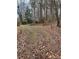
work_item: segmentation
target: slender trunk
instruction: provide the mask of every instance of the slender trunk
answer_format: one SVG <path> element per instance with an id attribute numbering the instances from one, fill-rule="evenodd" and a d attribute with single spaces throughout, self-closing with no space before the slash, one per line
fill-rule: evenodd
<path id="1" fill-rule="evenodd" d="M 51 20 L 50 18 L 51 23 L 50 21 L 51 24 L 50 25 L 52 30 L 52 23 L 53 17 L 52 10 L 53 6 L 51 5 L 53 5 L 53 1 L 51 0 L 50 1 L 50 8 Z"/>
<path id="2" fill-rule="evenodd" d="M 35 25 L 35 7 L 34 10 L 34 17 L 33 22 Z"/>
<path id="3" fill-rule="evenodd" d="M 46 21 L 44 22 L 47 22 L 47 0 L 44 2 L 46 3 L 45 5 L 46 7 L 45 6 L 46 12 Z"/>
<path id="4" fill-rule="evenodd" d="M 38 19 L 39 20 L 40 19 L 39 14 L 39 6 L 38 8 L 38 13 L 37 11 Z M 38 22 L 39 22 L 39 21 L 38 20 Z"/>
<path id="5" fill-rule="evenodd" d="M 20 13 L 19 16 L 21 25 L 23 21 L 22 20 L 22 15 Z"/>
<path id="6" fill-rule="evenodd" d="M 58 10 L 56 8 L 56 16 L 57 22 L 57 26 L 60 27 L 60 21 L 58 15 Z"/>
<path id="7" fill-rule="evenodd" d="M 54 0 L 54 4 L 55 14 L 57 22 L 57 26 L 60 27 L 61 27 L 60 24 L 60 20 L 58 16 L 58 7 L 55 0 Z"/>
<path id="8" fill-rule="evenodd" d="M 46 22 L 47 20 L 47 6 L 46 8 Z"/>
<path id="9" fill-rule="evenodd" d="M 42 0 L 41 0 L 39 4 L 40 6 L 40 20 L 42 23 Z"/>
<path id="10" fill-rule="evenodd" d="M 17 10 L 20 20 L 21 25 L 22 23 L 22 14 L 18 5 L 18 12 Z"/>

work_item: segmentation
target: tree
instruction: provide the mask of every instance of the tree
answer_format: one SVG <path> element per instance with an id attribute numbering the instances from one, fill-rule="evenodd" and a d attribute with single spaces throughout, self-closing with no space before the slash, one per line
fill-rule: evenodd
<path id="1" fill-rule="evenodd" d="M 18 7 L 18 11 L 17 12 L 19 16 L 21 24 L 22 24 L 22 15 L 20 11 L 19 6 L 16 7 Z"/>
<path id="2" fill-rule="evenodd" d="M 31 12 L 31 8 L 30 10 L 28 6 L 27 6 L 25 14 L 25 19 L 26 21 L 24 22 L 31 23 L 32 23 L 31 16 L 32 16 Z"/>
<path id="3" fill-rule="evenodd" d="M 31 6 L 33 9 L 34 14 L 33 12 L 34 17 L 33 15 L 34 18 L 33 21 L 35 23 L 34 19 L 35 21 L 35 14 L 36 2 L 35 0 L 31 0 L 32 2 L 31 1 Z"/>
<path id="4" fill-rule="evenodd" d="M 58 10 L 61 6 L 61 4 L 57 4 L 60 2 L 55 0 L 54 1 L 54 6 L 55 14 L 57 22 L 57 26 L 60 27 L 61 27 L 59 15 L 58 17 Z M 61 16 L 60 15 L 60 17 L 61 17 Z"/>
<path id="5" fill-rule="evenodd" d="M 50 9 L 50 17 L 51 15 L 50 20 L 51 24 L 50 25 L 52 30 L 52 21 L 54 20 L 53 15 L 54 17 L 53 12 L 54 14 L 53 7 L 54 9 L 53 4 L 53 0 L 50 0 L 50 5 L 49 3 Z"/>
<path id="6" fill-rule="evenodd" d="M 45 4 L 46 16 L 46 22 L 47 20 L 47 0 L 45 0 Z"/>
<path id="7" fill-rule="evenodd" d="M 38 16 L 39 21 L 42 23 L 46 23 L 51 22 L 52 25 L 54 19 L 56 19 L 57 23 L 57 26 L 60 27 L 61 25 L 61 21 L 60 23 L 61 17 L 61 13 L 60 15 L 61 9 L 61 0 L 29 0 L 31 1 L 31 5 L 33 13 L 32 17 L 33 15 L 34 19 L 33 17 L 34 20 L 33 20 L 35 24 L 35 20 L 38 19 L 34 16 Z M 39 9 L 37 9 L 37 8 L 38 8 Z M 38 13 L 37 11 L 38 10 Z"/>
<path id="8" fill-rule="evenodd" d="M 40 20 L 39 18 L 40 22 L 43 22 L 42 15 L 42 0 L 40 0 L 39 5 L 40 12 L 39 10 L 40 14 Z"/>
<path id="9" fill-rule="evenodd" d="M 17 1 L 17 6 L 18 4 L 17 8 L 17 12 L 19 16 L 21 24 L 23 23 L 24 19 L 23 20 L 24 17 L 26 5 L 26 3 L 21 0 L 22 1 Z M 19 2 L 20 2 L 20 3 L 19 4 Z"/>

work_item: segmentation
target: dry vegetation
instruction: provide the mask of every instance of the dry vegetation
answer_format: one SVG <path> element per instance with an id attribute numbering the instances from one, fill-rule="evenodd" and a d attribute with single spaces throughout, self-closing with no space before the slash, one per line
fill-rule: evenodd
<path id="1" fill-rule="evenodd" d="M 61 54 L 61 34 L 60 30 L 61 32 L 60 28 L 59 28 L 55 25 L 52 26 L 52 30 L 50 26 L 50 25 L 43 26 L 39 25 L 32 25 L 34 26 L 26 25 L 22 25 L 18 27 L 17 30 L 17 59 L 62 59 L 60 58 Z"/>

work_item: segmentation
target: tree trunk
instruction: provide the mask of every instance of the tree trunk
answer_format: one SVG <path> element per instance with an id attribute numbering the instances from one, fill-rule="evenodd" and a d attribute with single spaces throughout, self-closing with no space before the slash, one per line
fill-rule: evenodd
<path id="1" fill-rule="evenodd" d="M 23 21 L 22 20 L 22 15 L 20 13 L 19 16 L 21 25 Z"/>
<path id="2" fill-rule="evenodd" d="M 39 2 L 40 8 L 40 21 L 42 22 L 43 21 L 42 18 L 42 0 L 40 0 L 40 4 Z"/>
<path id="3" fill-rule="evenodd" d="M 47 23 L 47 0 L 45 0 L 45 7 L 46 5 L 45 10 L 46 8 L 45 12 L 46 10 L 46 18 L 45 23 Z"/>
<path id="4" fill-rule="evenodd" d="M 34 9 L 34 15 L 33 24 L 35 24 L 35 6 Z"/>
<path id="5" fill-rule="evenodd" d="M 57 22 L 57 26 L 60 27 L 61 27 L 60 22 L 60 20 L 58 16 L 58 9 L 57 2 L 54 0 L 54 4 L 55 14 Z"/>
<path id="6" fill-rule="evenodd" d="M 50 12 L 51 18 L 50 19 L 51 23 L 50 21 L 51 24 L 50 25 L 52 30 L 52 26 L 53 14 L 52 10 L 53 6 L 53 2 L 54 1 L 50 0 Z"/>
<path id="7" fill-rule="evenodd" d="M 58 16 L 58 10 L 56 8 L 56 13 L 57 25 L 58 27 L 62 27 L 60 25 L 60 20 Z"/>

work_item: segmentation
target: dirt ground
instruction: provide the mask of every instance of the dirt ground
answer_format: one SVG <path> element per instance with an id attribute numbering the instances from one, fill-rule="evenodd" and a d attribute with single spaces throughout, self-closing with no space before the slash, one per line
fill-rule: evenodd
<path id="1" fill-rule="evenodd" d="M 22 25 L 18 27 L 17 28 L 17 59 L 61 59 L 61 29 L 59 28 L 55 25 L 52 26 L 52 30 L 50 25 L 43 26 L 41 25 L 36 25 L 32 26 L 28 25 Z"/>

